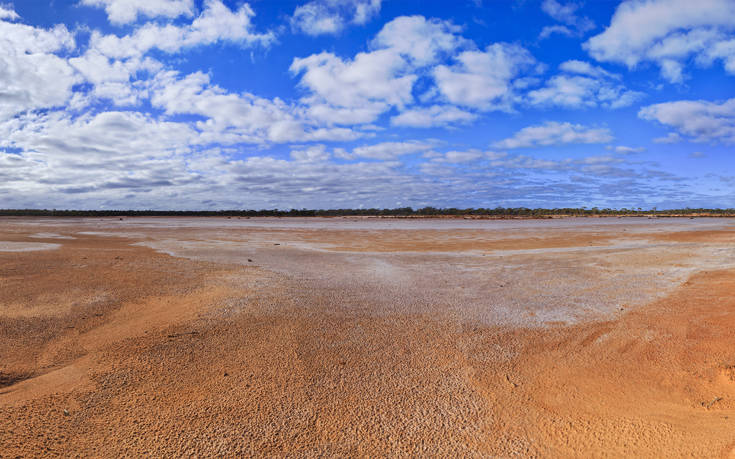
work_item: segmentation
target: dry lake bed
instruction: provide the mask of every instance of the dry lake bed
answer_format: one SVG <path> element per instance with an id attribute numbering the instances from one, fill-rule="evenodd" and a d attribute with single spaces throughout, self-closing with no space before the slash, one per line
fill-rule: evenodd
<path id="1" fill-rule="evenodd" d="M 0 219 L 0 457 L 75 456 L 338 456 L 735 457 L 735 219 L 590 218 L 541 220 L 501 220 L 338 218 L 232 218 Z"/>

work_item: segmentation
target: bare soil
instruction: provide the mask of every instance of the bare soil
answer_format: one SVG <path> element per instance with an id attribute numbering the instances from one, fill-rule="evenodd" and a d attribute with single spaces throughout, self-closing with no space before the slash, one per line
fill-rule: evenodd
<path id="1" fill-rule="evenodd" d="M 730 220 L 700 223 L 669 221 L 657 226 L 626 221 L 603 227 L 594 222 L 563 226 L 499 224 L 463 228 L 423 227 L 369 228 L 317 221 L 288 229 L 278 218 L 239 225 L 219 220 L 135 219 L 5 219 L 0 221 L 0 241 L 16 244 L 58 244 L 40 250 L 0 252 L 0 457 L 79 456 L 320 456 L 735 457 L 735 226 Z"/>

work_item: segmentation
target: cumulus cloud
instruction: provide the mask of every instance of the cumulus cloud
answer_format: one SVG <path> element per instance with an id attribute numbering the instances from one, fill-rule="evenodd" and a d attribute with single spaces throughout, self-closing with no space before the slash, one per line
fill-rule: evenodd
<path id="1" fill-rule="evenodd" d="M 591 38 L 584 44 L 584 48 L 598 61 L 622 63 L 632 69 L 642 62 L 655 62 L 660 68 L 662 77 L 673 83 L 680 83 L 685 79 L 684 66 L 692 56 L 699 65 L 711 65 L 714 60 L 722 60 L 727 71 L 735 74 L 735 43 L 732 38 L 732 32 L 735 28 L 735 4 L 730 0 L 703 0 L 695 2 L 687 0 L 628 0 L 619 5 L 609 25 L 604 32 Z"/>
<path id="2" fill-rule="evenodd" d="M 438 58 L 445 56 L 462 47 L 470 46 L 471 42 L 458 35 L 461 28 L 449 22 L 436 19 L 427 19 L 422 16 L 405 16 L 396 18 L 385 25 L 377 35 L 372 43 L 373 48 L 380 49 L 389 49 L 409 59 L 416 65 L 426 65 L 436 62 Z"/>
<path id="3" fill-rule="evenodd" d="M 350 130 L 342 128 L 325 128 L 317 126 L 301 118 L 295 108 L 278 99 L 269 100 L 249 93 L 233 94 L 210 82 L 210 76 L 199 72 L 182 77 L 175 72 L 162 72 L 157 77 L 152 89 L 151 102 L 155 107 L 162 109 L 168 114 L 193 114 L 205 117 L 205 121 L 197 122 L 196 127 L 202 131 L 201 142 L 229 144 L 275 142 L 275 143 L 332 140 L 353 140 L 361 135 Z"/>
<path id="4" fill-rule="evenodd" d="M 335 34 L 341 32 L 349 24 L 364 24 L 378 14 L 381 8 L 382 0 L 314 0 L 296 8 L 290 20 L 293 29 L 314 36 L 326 34 Z"/>
<path id="5" fill-rule="evenodd" d="M 514 44 L 497 43 L 489 45 L 484 51 L 465 51 L 456 56 L 456 65 L 440 65 L 433 69 L 433 74 L 439 91 L 446 100 L 457 105 L 485 110 L 510 110 L 515 94 L 515 85 L 522 72 L 534 68 L 537 62 L 526 49 Z"/>
<path id="6" fill-rule="evenodd" d="M 293 75 L 300 77 L 299 85 L 310 93 L 302 99 L 310 116 L 328 123 L 339 124 L 370 123 L 383 113 L 394 107 L 401 110 L 414 102 L 413 90 L 421 69 L 433 64 L 440 57 L 465 44 L 465 40 L 453 34 L 459 30 L 448 22 L 428 20 L 420 16 L 398 17 L 385 25 L 372 42 L 370 51 L 357 53 L 353 58 L 344 59 L 330 52 L 324 52 L 293 60 L 290 70 Z"/>
<path id="7" fill-rule="evenodd" d="M 19 18 L 19 16 L 11 7 L 0 5 L 0 20 L 15 20 Z"/>
<path id="8" fill-rule="evenodd" d="M 0 20 L 0 86 L 2 94 L 0 98 L 0 121 L 22 112 L 47 107 L 61 106 L 71 99 L 73 86 L 80 81 L 73 68 L 63 59 L 57 56 L 56 52 L 75 48 L 74 36 L 62 25 L 48 29 L 38 28 L 18 23 Z M 6 12 L 6 18 L 15 18 Z"/>
<path id="9" fill-rule="evenodd" d="M 331 53 L 324 52 L 307 57 L 294 59 L 290 69 L 293 74 L 301 76 L 300 85 L 310 90 L 322 100 L 336 107 L 351 107 L 362 106 L 374 103 L 381 104 L 383 108 L 392 105 L 403 106 L 412 100 L 411 92 L 416 76 L 409 73 L 405 60 L 391 50 L 386 49 L 378 51 L 358 53 L 352 60 L 344 60 Z"/>
<path id="10" fill-rule="evenodd" d="M 134 22 L 141 16 L 152 18 L 158 17 L 175 18 L 181 16 L 192 16 L 194 12 L 194 5 L 193 0 L 81 0 L 81 4 L 95 7 L 104 8 L 111 23 L 118 24 L 126 24 Z"/>
<path id="11" fill-rule="evenodd" d="M 90 41 L 90 48 L 106 56 L 119 59 L 140 56 L 155 48 L 168 53 L 178 52 L 185 48 L 213 44 L 219 42 L 229 42 L 247 46 L 261 45 L 266 46 L 274 42 L 275 36 L 272 32 L 258 33 L 253 30 L 252 19 L 256 14 L 248 4 L 244 4 L 236 11 L 231 10 L 219 0 L 205 0 L 203 12 L 190 23 L 183 25 L 161 25 L 153 23 L 147 23 L 135 30 L 132 34 L 121 37 L 114 35 L 104 35 L 97 32 L 92 34 Z"/>
<path id="12" fill-rule="evenodd" d="M 118 106 L 129 106 L 138 104 L 149 96 L 147 77 L 163 70 L 163 65 L 155 59 L 147 55 L 154 48 L 167 53 L 178 53 L 188 48 L 208 45 L 219 42 L 229 42 L 245 47 L 260 45 L 267 46 L 275 39 L 273 32 L 259 33 L 254 31 L 251 21 L 255 12 L 245 3 L 236 11 L 231 10 L 219 0 L 206 0 L 202 11 L 192 22 L 182 25 L 147 23 L 137 28 L 129 35 L 121 36 L 92 31 L 87 49 L 82 55 L 68 59 L 69 64 L 83 76 L 85 80 L 93 85 L 93 96 L 108 99 Z"/>
<path id="13" fill-rule="evenodd" d="M 672 136 L 665 139 L 678 140 L 680 135 L 685 136 L 695 142 L 721 142 L 729 144 L 735 143 L 735 98 L 720 103 L 700 100 L 686 100 L 662 103 L 643 107 L 638 114 L 640 118 L 651 121 L 655 121 L 676 130 Z"/>
<path id="14" fill-rule="evenodd" d="M 493 147 L 497 148 L 508 149 L 569 144 L 586 144 L 605 143 L 610 142 L 613 138 L 608 128 L 591 128 L 583 125 L 566 122 L 562 123 L 550 121 L 539 125 L 525 127 L 517 132 L 511 137 L 494 143 Z"/>
<path id="15" fill-rule="evenodd" d="M 531 105 L 546 106 L 556 106 L 568 108 L 600 107 L 614 109 L 630 106 L 645 95 L 640 92 L 629 90 L 619 82 L 620 76 L 607 71 L 601 68 L 582 61 L 570 60 L 561 64 L 559 68 L 561 72 L 548 80 L 543 87 L 528 92 L 527 100 Z"/>

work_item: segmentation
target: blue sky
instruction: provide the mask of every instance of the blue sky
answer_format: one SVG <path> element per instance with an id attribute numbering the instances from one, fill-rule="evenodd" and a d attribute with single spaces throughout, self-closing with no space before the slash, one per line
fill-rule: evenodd
<path id="1" fill-rule="evenodd" d="M 179 0 L 0 0 L 0 208 L 74 208 L 229 209 L 233 208 L 448 207 L 735 207 L 735 3 L 731 0 L 517 1 L 323 0 L 281 1 Z"/>

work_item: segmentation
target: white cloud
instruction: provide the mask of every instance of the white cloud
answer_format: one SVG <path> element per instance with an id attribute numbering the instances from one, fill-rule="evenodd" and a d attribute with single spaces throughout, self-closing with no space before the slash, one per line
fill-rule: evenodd
<path id="1" fill-rule="evenodd" d="M 310 117 L 331 124 L 369 123 L 375 121 L 378 116 L 394 107 L 402 111 L 414 102 L 413 90 L 419 71 L 459 47 L 467 44 L 466 40 L 453 34 L 460 30 L 449 23 L 435 20 L 427 20 L 420 16 L 398 17 L 385 25 L 371 43 L 371 51 L 357 53 L 353 59 L 344 59 L 332 53 L 324 52 L 293 60 L 290 70 L 293 75 L 301 76 L 299 85 L 311 93 L 300 100 L 307 108 Z"/>
<path id="2" fill-rule="evenodd" d="M 294 29 L 313 36 L 340 33 L 349 23 L 363 25 L 379 13 L 381 6 L 382 0 L 314 0 L 296 8 L 290 20 L 291 24 Z"/>
<path id="3" fill-rule="evenodd" d="M 601 68 L 582 61 L 571 60 L 560 64 L 561 73 L 550 78 L 543 87 L 528 92 L 527 97 L 528 101 L 531 105 L 546 106 L 556 106 L 568 108 L 600 107 L 614 109 L 629 106 L 641 98 L 645 94 L 629 90 L 618 81 L 620 77 Z"/>
<path id="4" fill-rule="evenodd" d="M 547 122 L 541 125 L 529 126 L 518 131 L 511 137 L 494 143 L 493 148 L 499 148 L 508 149 L 570 144 L 586 144 L 605 143 L 610 142 L 613 138 L 608 128 L 591 128 L 578 124 L 554 122 Z"/>
<path id="5" fill-rule="evenodd" d="M 638 116 L 643 119 L 660 123 L 676 130 L 675 134 L 685 135 L 695 142 L 721 142 L 729 144 L 735 143 L 735 98 L 720 103 L 698 100 L 686 100 L 656 104 L 644 107 L 639 111 Z"/>
<path id="6" fill-rule="evenodd" d="M 431 149 L 433 144 L 427 142 L 415 141 L 403 141 L 399 142 L 385 142 L 376 144 L 357 147 L 350 152 L 342 150 L 336 152 L 337 156 L 343 159 L 348 159 L 365 158 L 377 160 L 393 160 L 401 156 L 421 152 L 425 152 Z"/>
<path id="7" fill-rule="evenodd" d="M 183 157 L 197 133 L 184 124 L 158 121 L 140 113 L 128 112 L 104 112 L 94 115 L 85 115 L 73 120 L 61 111 L 47 114 L 28 114 L 0 127 L 5 143 L 22 151 L 20 155 L 26 165 L 12 176 L 16 192 L 23 196 L 35 196 L 47 199 L 55 194 L 102 192 L 106 191 L 119 195 L 121 189 L 160 189 L 184 183 L 192 178 L 182 173 Z"/>
<path id="8" fill-rule="evenodd" d="M 607 146 L 606 149 L 609 150 L 613 150 L 617 153 L 622 154 L 628 154 L 637 153 L 645 151 L 645 147 L 639 147 L 617 146 L 613 147 L 611 146 Z"/>
<path id="9" fill-rule="evenodd" d="M 671 144 L 680 142 L 683 140 L 679 134 L 674 132 L 671 132 L 666 135 L 667 136 L 655 138 L 653 140 L 654 143 L 665 144 Z"/>
<path id="10" fill-rule="evenodd" d="M 406 110 L 391 118 L 391 123 L 393 126 L 414 127 L 425 127 L 444 126 L 459 123 L 467 123 L 476 119 L 477 115 L 450 105 L 446 106 L 436 105 L 431 106 L 411 109 Z"/>
<path id="11" fill-rule="evenodd" d="M 306 162 L 320 162 L 327 161 L 331 155 L 327 151 L 325 145 L 321 144 L 319 145 L 315 145 L 311 147 L 300 150 L 292 150 L 290 154 L 291 158 L 295 161 Z"/>
<path id="12" fill-rule="evenodd" d="M 55 52 L 72 49 L 75 45 L 74 36 L 62 25 L 47 30 L 17 23 L 12 23 L 0 20 L 0 86 L 2 94 L 0 98 L 0 122 L 21 112 L 43 108 L 61 106 L 71 99 L 73 85 L 79 82 L 79 78 L 65 60 L 55 55 Z"/>
<path id="13" fill-rule="evenodd" d="M 598 66 L 594 66 L 587 62 L 576 60 L 568 60 L 559 65 L 559 69 L 565 72 L 584 75 L 596 78 L 600 78 L 621 79 L 620 75 L 609 72 Z"/>
<path id="14" fill-rule="evenodd" d="M 148 83 L 144 80 L 135 78 L 141 72 L 147 72 L 152 75 L 162 69 L 162 64 L 150 58 L 133 57 L 125 60 L 118 60 L 110 59 L 93 49 L 89 49 L 83 56 L 68 59 L 68 62 L 89 82 L 93 84 L 92 94 L 98 98 L 111 100 L 115 105 L 122 106 L 136 105 L 148 96 Z"/>
<path id="15" fill-rule="evenodd" d="M 683 67 L 691 55 L 695 55 L 698 65 L 709 65 L 716 59 L 724 60 L 727 72 L 735 73 L 735 49 L 732 44 L 732 32 L 735 27 L 735 3 L 730 0 L 702 0 L 694 2 L 687 0 L 628 0 L 619 5 L 606 31 L 589 39 L 583 46 L 598 61 L 617 62 L 634 69 L 640 62 L 651 61 L 660 66 L 662 75 L 668 81 L 678 83 L 684 80 Z"/>
<path id="16" fill-rule="evenodd" d="M 433 159 L 433 161 L 438 162 L 451 163 L 453 164 L 470 162 L 487 157 L 486 153 L 479 150 L 455 151 L 454 150 L 445 153 L 441 156 L 437 158 Z"/>
<path id="17" fill-rule="evenodd" d="M 372 43 L 373 48 L 380 49 L 390 49 L 399 54 L 406 57 L 417 66 L 427 65 L 436 62 L 439 57 L 450 54 L 459 48 L 470 45 L 472 43 L 458 35 L 462 28 L 448 22 L 435 19 L 427 19 L 422 16 L 403 16 L 395 19 L 386 24 L 377 35 Z"/>
<path id="18" fill-rule="evenodd" d="M 543 11 L 554 19 L 567 25 L 565 26 L 558 25 L 552 26 L 545 26 L 540 33 L 539 38 L 544 39 L 556 33 L 568 36 L 581 36 L 595 27 L 594 23 L 587 17 L 579 17 L 576 12 L 580 6 L 572 1 L 564 4 L 556 0 L 544 0 L 541 5 L 542 12 Z"/>
<path id="19" fill-rule="evenodd" d="M 483 50 L 474 49 L 474 43 L 458 35 L 460 28 L 446 21 L 430 20 L 420 16 L 397 17 L 386 24 L 370 43 L 370 51 L 357 53 L 353 58 L 342 58 L 328 51 L 293 60 L 290 70 L 293 75 L 300 77 L 299 86 L 309 92 L 300 101 L 309 117 L 331 125 L 348 125 L 372 123 L 385 113 L 395 109 L 398 113 L 390 117 L 392 126 L 428 127 L 470 122 L 478 116 L 472 110 L 489 111 L 493 110 L 512 111 L 516 103 L 522 100 L 521 92 L 537 82 L 535 77 L 543 68 L 526 49 L 514 44 L 502 43 L 491 44 Z M 615 104 L 627 101 L 629 94 L 614 93 L 608 96 L 616 98 Z M 415 98 L 416 83 L 424 77 L 419 93 Z M 588 65 L 586 70 L 604 73 L 602 69 Z"/>
<path id="20" fill-rule="evenodd" d="M 273 42 L 275 36 L 270 32 L 261 34 L 254 31 L 251 20 L 255 12 L 245 3 L 237 11 L 232 11 L 219 0 L 205 0 L 203 10 L 191 23 L 182 25 L 147 23 L 125 36 L 105 35 L 97 31 L 92 32 L 86 52 L 80 56 L 69 59 L 69 63 L 89 82 L 93 84 L 92 96 L 109 99 L 118 106 L 129 106 L 138 104 L 150 95 L 149 90 L 150 82 L 143 77 L 153 75 L 163 69 L 163 64 L 145 54 L 155 48 L 168 53 L 177 53 L 187 48 L 224 41 L 238 44 L 242 46 L 267 45 Z"/>
<path id="21" fill-rule="evenodd" d="M 11 7 L 0 5 L 0 20 L 14 20 L 19 19 L 19 16 Z"/>
<path id="22" fill-rule="evenodd" d="M 187 123 L 167 122 L 134 112 L 104 112 L 73 120 L 62 112 L 44 115 L 30 114 L 0 125 L 0 139 L 24 151 L 16 155 L 0 155 L 0 195 L 9 206 L 48 206 L 72 208 L 223 208 L 324 207 L 325 201 L 334 206 L 357 207 L 361 203 L 394 207 L 396 196 L 403 195 L 417 200 L 430 199 L 436 188 L 421 178 L 402 175 L 395 170 L 402 165 L 397 162 L 372 161 L 338 165 L 331 162 L 324 146 L 318 145 L 291 151 L 291 161 L 260 155 L 237 160 L 221 147 L 196 151 L 198 132 Z"/>
<path id="23" fill-rule="evenodd" d="M 151 18 L 159 17 L 174 18 L 181 16 L 192 16 L 194 9 L 193 0 L 81 0 L 82 4 L 89 6 L 104 8 L 110 21 L 115 24 L 126 24 L 134 22 L 138 19 L 138 16 L 145 16 Z"/>
<path id="24" fill-rule="evenodd" d="M 174 53 L 186 48 L 203 45 L 209 45 L 219 42 L 231 42 L 246 46 L 262 45 L 267 46 L 274 42 L 275 36 L 272 32 L 258 33 L 253 31 L 252 18 L 256 15 L 248 4 L 244 4 L 236 11 L 231 10 L 219 0 L 205 0 L 204 9 L 190 24 L 179 26 L 170 24 L 161 26 L 153 23 L 148 23 L 135 30 L 133 34 L 120 37 L 113 35 L 104 35 L 94 32 L 90 40 L 90 47 L 109 57 L 117 59 L 140 56 L 155 48 L 168 53 Z"/>
<path id="25" fill-rule="evenodd" d="M 543 40 L 549 37 L 554 34 L 558 34 L 566 36 L 571 37 L 576 35 L 574 31 L 572 31 L 569 27 L 561 25 L 555 25 L 551 26 L 547 26 L 543 27 L 539 35 L 539 39 Z"/>
<path id="26" fill-rule="evenodd" d="M 406 73 L 409 69 L 405 61 L 397 53 L 387 49 L 357 54 L 353 60 L 343 60 L 331 53 L 324 52 L 304 58 L 295 58 L 290 68 L 291 72 L 296 75 L 303 74 L 299 85 L 309 89 L 322 100 L 336 107 L 357 107 L 372 103 L 402 106 L 412 101 L 411 89 L 417 76 Z"/>
<path id="27" fill-rule="evenodd" d="M 555 0 L 544 0 L 541 5 L 543 11 L 556 20 L 568 24 L 573 24 L 578 20 L 575 13 L 579 6 L 574 3 L 563 4 Z"/>
<path id="28" fill-rule="evenodd" d="M 362 135 L 349 129 L 341 128 L 326 128 L 315 126 L 307 120 L 302 119 L 295 108 L 278 99 L 270 100 L 247 93 L 236 94 L 230 93 L 215 85 L 211 84 L 209 76 L 199 72 L 180 78 L 176 72 L 163 72 L 157 76 L 152 92 L 151 103 L 156 107 L 163 109 L 168 114 L 193 114 L 203 116 L 206 120 L 195 123 L 202 134 L 200 139 L 201 143 L 219 143 L 224 144 L 272 142 L 276 143 L 333 140 L 352 140 Z"/>
<path id="29" fill-rule="evenodd" d="M 434 68 L 433 74 L 440 92 L 447 101 L 457 105 L 485 110 L 510 110 L 515 97 L 514 84 L 523 71 L 535 67 L 536 61 L 527 50 L 517 45 L 502 43 L 496 43 L 488 46 L 484 51 L 465 51 L 456 56 L 457 63 L 451 66 L 441 65 Z"/>

